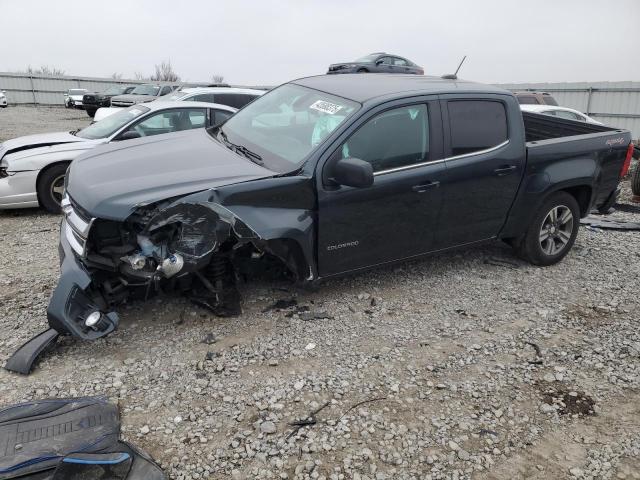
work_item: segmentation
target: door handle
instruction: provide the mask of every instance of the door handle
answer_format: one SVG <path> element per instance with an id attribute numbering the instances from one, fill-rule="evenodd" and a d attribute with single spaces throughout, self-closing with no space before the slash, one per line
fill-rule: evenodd
<path id="1" fill-rule="evenodd" d="M 422 193 L 428 190 L 428 189 L 435 188 L 439 187 L 440 183 L 439 181 L 434 181 L 430 182 L 426 182 L 428 183 L 412 186 L 412 190 L 418 193 Z"/>
<path id="2" fill-rule="evenodd" d="M 505 165 L 507 166 L 502 166 L 494 170 L 494 173 L 498 176 L 505 176 L 515 171 L 517 167 L 514 165 Z"/>

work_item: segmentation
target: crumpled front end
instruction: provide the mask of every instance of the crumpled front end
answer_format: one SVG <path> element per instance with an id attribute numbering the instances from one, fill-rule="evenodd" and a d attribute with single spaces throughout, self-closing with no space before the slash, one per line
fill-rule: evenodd
<path id="1" fill-rule="evenodd" d="M 129 298 L 145 299 L 156 294 L 171 293 L 187 293 L 195 302 L 207 307 L 220 317 L 241 313 L 239 294 L 235 285 L 242 263 L 267 255 L 278 258 L 296 277 L 307 267 L 299 267 L 292 262 L 292 256 L 281 242 L 272 242 L 262 238 L 250 227 L 225 207 L 213 201 L 213 197 L 203 192 L 200 196 L 165 201 L 152 205 L 140 206 L 123 222 L 93 218 L 67 196 L 63 200 L 64 219 L 61 226 L 60 254 L 61 260 L 61 276 L 48 307 L 48 319 L 52 328 L 85 339 L 95 339 L 111 333 L 118 326 L 118 317 L 114 310 L 117 305 Z"/>

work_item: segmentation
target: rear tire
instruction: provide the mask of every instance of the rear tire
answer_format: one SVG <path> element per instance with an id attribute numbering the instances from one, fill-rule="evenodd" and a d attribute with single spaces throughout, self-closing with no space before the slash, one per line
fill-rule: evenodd
<path id="1" fill-rule="evenodd" d="M 60 203 L 64 186 L 64 179 L 69 163 L 59 163 L 48 168 L 40 174 L 37 184 L 37 190 L 39 202 L 41 206 L 51 213 L 61 213 L 61 208 Z"/>
<path id="2" fill-rule="evenodd" d="M 631 180 L 631 184 L 632 192 L 634 196 L 640 196 L 640 162 L 638 162 Z"/>
<path id="3" fill-rule="evenodd" d="M 537 211 L 524 236 L 520 238 L 514 248 L 519 257 L 535 265 L 542 266 L 547 266 L 555 264 L 564 258 L 572 248 L 578 233 L 580 217 L 579 205 L 573 196 L 565 192 L 556 192 L 547 199 Z"/>
<path id="4" fill-rule="evenodd" d="M 364 68 L 359 68 L 356 73 L 369 73 L 368 69 Z"/>

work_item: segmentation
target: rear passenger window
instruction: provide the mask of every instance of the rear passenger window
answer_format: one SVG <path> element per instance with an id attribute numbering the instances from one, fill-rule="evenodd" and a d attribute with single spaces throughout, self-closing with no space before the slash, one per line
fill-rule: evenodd
<path id="1" fill-rule="evenodd" d="M 190 99 L 193 101 L 196 101 L 210 103 L 215 103 L 215 99 L 214 94 L 208 93 L 206 94 L 202 94 L 196 95 Z"/>
<path id="2" fill-rule="evenodd" d="M 451 155 L 454 156 L 472 153 L 497 146 L 507 140 L 507 125 L 506 112 L 503 103 L 496 101 L 468 100 L 448 101 L 451 144 Z"/>
<path id="3" fill-rule="evenodd" d="M 248 94 L 229 93 L 215 94 L 215 102 L 220 104 L 225 105 L 239 109 L 243 107 L 250 102 L 257 96 Z"/>

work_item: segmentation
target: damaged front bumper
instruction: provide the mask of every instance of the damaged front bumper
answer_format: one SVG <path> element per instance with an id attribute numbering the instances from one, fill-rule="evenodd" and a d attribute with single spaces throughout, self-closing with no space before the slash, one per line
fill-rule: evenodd
<path id="1" fill-rule="evenodd" d="M 129 298 L 147 299 L 151 295 L 167 293 L 185 293 L 195 302 L 208 308 L 221 317 L 241 313 L 240 296 L 235 284 L 246 264 L 267 254 L 274 257 L 297 278 L 306 278 L 308 267 L 298 260 L 286 242 L 264 239 L 228 209 L 203 194 L 158 205 L 139 206 L 126 220 L 120 222 L 94 218 L 66 195 L 62 202 L 64 218 L 61 224 L 59 251 L 61 264 L 60 280 L 51 298 L 47 313 L 50 326 L 60 333 L 68 333 L 83 339 L 94 339 L 107 335 L 118 327 L 118 317 L 113 308 Z"/>
<path id="2" fill-rule="evenodd" d="M 77 234 L 70 225 L 69 221 L 66 217 L 61 223 L 59 250 L 61 271 L 59 280 L 50 300 L 47 312 L 48 321 L 51 327 L 61 333 L 69 333 L 77 337 L 85 339 L 95 339 L 108 334 L 115 330 L 118 324 L 118 315 L 114 312 L 105 312 L 105 303 L 101 301 L 100 296 L 92 292 L 92 276 L 76 255 L 74 248 L 80 248 L 81 244 Z"/>

